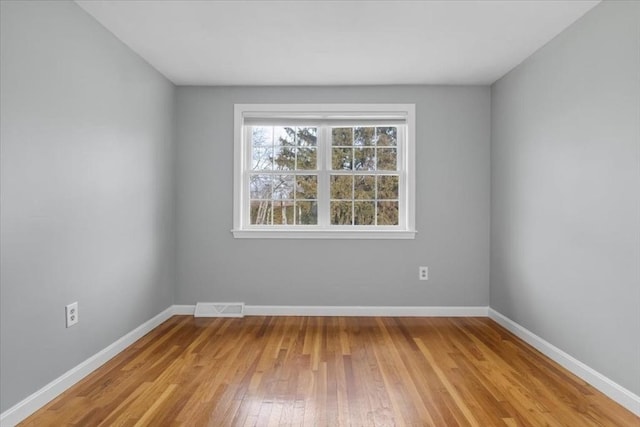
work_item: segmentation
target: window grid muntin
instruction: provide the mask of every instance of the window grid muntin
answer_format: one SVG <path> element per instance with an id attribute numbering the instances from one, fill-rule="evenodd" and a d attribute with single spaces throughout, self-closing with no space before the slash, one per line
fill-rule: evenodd
<path id="1" fill-rule="evenodd" d="M 400 126 L 396 125 L 388 125 L 378 124 L 374 126 L 351 126 L 349 127 L 337 125 L 328 127 L 331 131 L 331 160 L 330 169 L 335 171 L 340 170 L 350 170 L 354 171 L 359 170 L 369 171 L 373 170 L 392 171 L 397 171 L 401 170 L 398 149 L 402 142 L 398 143 L 400 136 Z M 356 161 L 359 157 L 355 154 L 359 151 L 363 152 L 366 150 L 372 150 L 374 154 L 373 156 L 374 162 L 373 169 L 356 169 L 357 162 Z M 350 152 L 350 157 L 349 168 L 334 168 L 333 156 L 338 150 Z M 395 162 L 394 169 L 380 169 L 380 163 L 381 159 L 380 152 L 395 152 Z M 350 129 L 350 144 L 334 144 L 334 131 L 341 129 Z M 386 133 L 382 134 L 378 131 L 385 128 L 390 129 L 395 129 L 395 144 L 384 145 L 380 145 L 381 136 L 389 135 Z M 359 129 L 374 129 L 369 144 L 357 144 L 357 139 L 356 135 Z"/>
<path id="2" fill-rule="evenodd" d="M 256 226 L 284 226 L 299 225 L 297 219 L 297 211 L 295 208 L 298 202 L 306 203 L 307 202 L 313 202 L 318 203 L 319 188 L 318 187 L 317 171 L 309 171 L 305 170 L 301 171 L 286 171 L 286 174 L 281 171 L 269 171 L 265 174 L 263 170 L 258 173 L 248 173 L 249 186 L 251 184 L 251 175 L 263 175 L 271 177 L 270 183 L 271 189 L 271 198 L 252 198 L 250 187 L 248 193 L 249 197 L 247 197 L 248 205 L 247 211 L 248 215 L 247 225 Z M 275 202 L 290 201 L 294 203 L 294 222 L 285 224 L 273 224 L 275 207 Z M 255 223 L 252 222 L 251 207 L 251 202 L 261 202 L 264 201 L 271 201 L 271 221 L 265 224 Z M 274 178 L 283 175 L 293 177 L 293 182 L 294 188 L 292 192 L 293 197 L 288 197 L 276 198 L 274 190 Z M 306 177 L 309 176 L 316 176 L 316 198 L 311 198 L 299 197 L 297 189 L 298 181 L 298 177 Z"/>
<path id="3" fill-rule="evenodd" d="M 303 128 L 316 127 L 316 145 L 305 148 L 315 147 L 316 153 L 316 170 L 259 170 L 260 174 L 266 174 L 317 175 L 317 199 L 305 199 L 300 201 L 315 201 L 317 224 L 313 225 L 306 225 L 298 224 L 295 218 L 293 224 L 259 224 L 251 224 L 251 202 L 258 199 L 251 199 L 250 190 L 246 193 L 249 197 L 244 198 L 245 207 L 243 217 L 244 228 L 250 229 L 279 228 L 284 228 L 292 230 L 315 229 L 328 229 L 332 230 L 347 229 L 355 229 L 364 231 L 385 230 L 396 230 L 406 228 L 406 199 L 406 179 L 407 167 L 403 152 L 406 141 L 406 125 L 387 125 L 382 121 L 371 126 L 357 125 L 343 126 L 352 128 L 352 144 L 355 144 L 355 128 L 362 127 L 372 127 L 376 128 L 392 127 L 396 128 L 396 145 L 386 145 L 381 147 L 396 149 L 396 170 L 332 170 L 332 148 L 351 148 L 353 152 L 357 148 L 377 148 L 377 145 L 347 146 L 332 146 L 331 129 L 341 126 L 324 125 L 304 126 L 270 126 L 273 128 L 278 127 Z M 354 176 L 361 175 L 375 175 L 376 195 L 378 182 L 377 176 L 398 176 L 398 199 L 355 199 L 352 186 L 352 199 L 340 199 L 340 201 L 350 201 L 352 205 L 352 219 L 350 225 L 343 225 L 331 224 L 330 217 L 331 212 L 330 205 L 333 200 L 330 196 L 330 175 L 341 174 Z M 373 202 L 375 206 L 375 225 L 354 225 L 354 203 L 358 201 L 362 202 L 366 201 Z M 378 225 L 379 202 L 395 202 L 398 206 L 398 224 L 392 225 Z M 248 147 L 244 174 L 246 186 L 249 187 L 249 176 L 254 171 L 249 169 L 251 163 L 253 148 L 251 130 L 254 126 L 243 126 L 243 132 L 245 136 L 245 147 Z M 281 199 L 272 199 L 271 215 L 273 219 L 274 202 Z M 275 148 L 275 131 L 271 141 Z M 294 203 L 296 199 L 296 191 L 294 191 Z M 275 168 L 275 158 L 273 164 Z"/>
<path id="4" fill-rule="evenodd" d="M 351 201 L 351 224 L 347 226 L 360 228 L 366 226 L 381 227 L 400 227 L 404 226 L 402 193 L 403 177 L 406 171 L 401 150 L 405 142 L 404 137 L 404 126 L 377 124 L 373 126 L 328 126 L 330 138 L 328 145 L 330 162 L 326 165 L 329 172 L 329 177 L 336 176 L 353 176 L 352 183 L 351 199 L 339 199 L 331 197 L 331 189 L 329 187 L 330 203 L 342 202 Z M 395 170 L 385 169 L 378 169 L 378 143 L 379 137 L 378 128 L 396 128 L 396 145 L 381 145 L 382 149 L 396 149 L 396 155 Z M 378 176 L 398 176 L 398 199 L 378 199 Z M 374 176 L 374 192 L 375 198 L 369 199 L 355 199 L 355 176 Z M 374 202 L 374 224 L 368 225 L 359 225 L 355 224 L 356 217 L 355 202 Z M 381 202 L 389 202 L 396 203 L 398 207 L 397 216 L 397 224 L 389 225 L 379 225 L 379 207 Z M 371 170 L 367 169 L 361 170 L 354 168 L 356 162 L 355 149 L 364 148 L 374 149 L 375 169 Z M 351 169 L 333 169 L 333 149 L 351 149 Z M 356 128 L 374 128 L 374 133 L 371 145 L 356 145 Z M 334 129 L 346 129 L 351 128 L 351 145 L 334 145 Z M 329 223 L 329 227 L 344 226 L 337 224 Z M 330 208 L 330 216 L 334 210 Z"/>
<path id="5" fill-rule="evenodd" d="M 297 206 L 297 202 L 310 203 L 316 202 L 319 190 L 316 177 L 316 199 L 299 198 L 297 193 L 298 177 L 303 176 L 317 176 L 318 170 L 317 127 L 316 131 L 316 145 L 300 145 L 299 129 L 309 128 L 312 126 L 243 126 L 245 135 L 244 142 L 247 152 L 244 177 L 246 181 L 245 192 L 249 196 L 245 198 L 244 222 L 247 226 L 260 227 L 283 227 L 300 226 Z M 272 166 L 271 170 L 259 169 L 253 169 L 254 153 L 255 146 L 253 139 L 256 128 L 270 128 L 271 134 L 271 162 Z M 251 189 L 252 177 L 258 175 L 270 176 L 271 199 L 253 198 Z M 316 169 L 297 169 L 298 159 L 298 148 L 312 149 L 316 150 Z M 276 147 L 293 149 L 294 159 L 294 168 L 276 169 Z M 276 204 L 280 204 L 291 201 L 293 214 L 292 223 L 281 224 L 274 224 Z M 267 223 L 253 223 L 252 210 L 252 202 L 270 202 L 269 220 Z M 289 197 L 276 198 L 274 185 L 276 179 L 280 176 L 293 177 L 293 189 Z M 290 128 L 294 129 L 292 145 L 276 144 L 276 128 Z"/>

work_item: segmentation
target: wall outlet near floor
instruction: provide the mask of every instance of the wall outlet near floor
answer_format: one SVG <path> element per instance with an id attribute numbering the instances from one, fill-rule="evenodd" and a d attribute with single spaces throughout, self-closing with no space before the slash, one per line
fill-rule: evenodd
<path id="1" fill-rule="evenodd" d="M 420 266 L 419 269 L 419 280 L 428 280 L 428 267 L 426 266 Z"/>
<path id="2" fill-rule="evenodd" d="M 65 306 L 66 318 L 66 327 L 68 328 L 78 323 L 78 302 L 74 302 L 70 304 Z"/>

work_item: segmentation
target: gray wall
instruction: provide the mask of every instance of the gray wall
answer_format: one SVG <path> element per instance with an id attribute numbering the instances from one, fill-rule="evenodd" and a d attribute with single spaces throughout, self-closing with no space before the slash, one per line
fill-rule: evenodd
<path id="1" fill-rule="evenodd" d="M 492 210 L 491 307 L 635 393 L 640 394 L 640 22 L 640 2 L 603 2 L 492 87 Z"/>
<path id="2" fill-rule="evenodd" d="M 0 412 L 5 410 L 168 307 L 173 302 L 173 271 L 172 128 L 173 86 L 72 2 L 2 2 L 1 7 L 1 76 L 0 97 L 1 119 L 1 227 Z M 65 330 L 64 305 L 79 300 L 80 324 Z"/>
<path id="3" fill-rule="evenodd" d="M 178 274 L 177 303 L 192 304 L 198 301 L 243 301 L 248 304 L 273 305 L 310 305 L 487 306 L 489 293 L 489 189 L 490 87 L 416 87 L 269 87 L 251 88 L 181 87 L 177 89 L 177 198 Z M 278 240 L 234 239 L 232 235 L 233 103 L 290 103 L 415 103 L 417 116 L 417 236 L 415 240 Z M 418 265 L 430 266 L 430 281 L 417 280 Z"/>

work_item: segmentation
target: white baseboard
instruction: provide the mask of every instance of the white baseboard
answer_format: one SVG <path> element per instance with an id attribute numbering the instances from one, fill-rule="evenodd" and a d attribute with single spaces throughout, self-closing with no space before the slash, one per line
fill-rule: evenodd
<path id="1" fill-rule="evenodd" d="M 172 309 L 173 310 L 172 315 L 194 315 L 195 311 L 195 305 L 174 305 L 173 304 Z"/>
<path id="2" fill-rule="evenodd" d="M 110 345 L 81 363 L 2 413 L 0 417 L 0 427 L 14 426 L 42 407 L 118 354 L 139 339 L 175 314 L 173 305 L 125 335 Z"/>
<path id="3" fill-rule="evenodd" d="M 640 397 L 563 351 L 512 320 L 493 309 L 489 308 L 488 313 L 489 317 L 521 339 L 529 344 L 545 355 L 588 383 L 609 397 L 635 414 L 640 416 Z"/>
<path id="4" fill-rule="evenodd" d="M 488 313 L 488 307 L 479 306 L 465 307 L 430 307 L 408 306 L 279 306 L 245 305 L 245 315 L 264 316 L 375 316 L 398 317 L 486 317 Z"/>
<path id="5" fill-rule="evenodd" d="M 365 317 L 370 316 L 393 317 L 487 317 L 489 308 L 484 306 L 436 307 L 404 306 L 279 306 L 257 305 L 244 305 L 244 316 L 338 316 L 353 317 L 360 316 Z M 195 305 L 180 305 L 174 307 L 174 314 L 187 315 L 194 315 Z"/>

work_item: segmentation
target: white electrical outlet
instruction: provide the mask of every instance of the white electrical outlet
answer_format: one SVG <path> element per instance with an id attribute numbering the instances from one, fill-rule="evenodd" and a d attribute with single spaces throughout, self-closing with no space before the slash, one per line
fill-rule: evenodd
<path id="1" fill-rule="evenodd" d="M 419 269 L 419 280 L 428 280 L 428 267 L 426 266 L 420 266 Z"/>
<path id="2" fill-rule="evenodd" d="M 75 302 L 68 305 L 67 304 L 65 308 L 66 316 L 66 327 L 68 328 L 78 323 L 78 302 Z"/>

